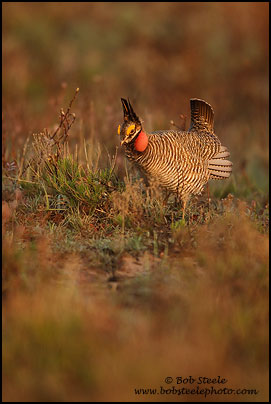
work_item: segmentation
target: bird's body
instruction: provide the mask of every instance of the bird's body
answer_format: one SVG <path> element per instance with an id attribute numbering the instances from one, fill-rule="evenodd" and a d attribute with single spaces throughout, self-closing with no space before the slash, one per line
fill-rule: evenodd
<path id="1" fill-rule="evenodd" d="M 209 179 L 224 179 L 230 176 L 232 169 L 232 163 L 226 159 L 230 155 L 226 147 L 221 144 L 213 129 L 213 111 L 210 105 L 204 101 L 196 99 L 191 99 L 191 126 L 189 131 L 164 130 L 151 133 L 145 133 L 142 129 L 141 122 L 132 109 L 131 104 L 122 99 L 124 111 L 124 123 L 120 132 L 125 149 L 125 153 L 129 160 L 133 161 L 145 174 L 148 179 L 155 182 L 160 185 L 168 191 L 176 194 L 183 202 L 184 208 L 191 194 L 193 195 L 200 194 Z"/>

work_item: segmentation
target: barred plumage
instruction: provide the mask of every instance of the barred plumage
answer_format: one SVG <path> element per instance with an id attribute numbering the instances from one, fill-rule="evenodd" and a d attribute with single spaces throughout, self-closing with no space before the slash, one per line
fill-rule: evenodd
<path id="1" fill-rule="evenodd" d="M 184 206 L 183 215 L 186 204 L 191 194 L 200 194 L 209 179 L 224 179 L 230 176 L 232 169 L 232 163 L 227 159 L 230 155 L 226 147 L 222 146 L 213 129 L 214 119 L 214 115 L 212 107 L 203 100 L 195 99 L 190 99 L 191 109 L 191 125 L 189 131 L 176 131 L 170 130 L 158 131 L 151 133 L 145 133 L 142 128 L 142 123 L 135 113 L 129 101 L 122 99 L 124 114 L 124 122 L 119 130 L 120 135 L 122 140 L 120 145 L 124 145 L 126 154 L 129 160 L 133 161 L 146 175 L 149 180 L 153 180 L 169 191 L 176 193 L 183 202 Z"/>

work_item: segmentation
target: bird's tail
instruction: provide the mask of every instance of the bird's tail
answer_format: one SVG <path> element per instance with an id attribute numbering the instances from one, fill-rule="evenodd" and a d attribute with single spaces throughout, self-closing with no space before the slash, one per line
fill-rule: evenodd
<path id="1" fill-rule="evenodd" d="M 225 146 L 221 146 L 219 151 L 212 159 L 208 161 L 208 169 L 210 173 L 210 178 L 213 179 L 225 179 L 229 177 L 230 177 L 232 170 L 232 162 L 228 160 L 225 159 L 230 156 L 230 154 L 228 150 Z"/>

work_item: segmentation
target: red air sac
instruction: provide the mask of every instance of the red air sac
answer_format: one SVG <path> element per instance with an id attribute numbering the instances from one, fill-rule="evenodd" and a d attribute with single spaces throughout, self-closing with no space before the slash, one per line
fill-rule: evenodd
<path id="1" fill-rule="evenodd" d="M 148 138 L 145 132 L 141 131 L 138 136 L 136 140 L 135 141 L 134 146 L 136 151 L 143 152 L 146 148 L 148 144 Z"/>

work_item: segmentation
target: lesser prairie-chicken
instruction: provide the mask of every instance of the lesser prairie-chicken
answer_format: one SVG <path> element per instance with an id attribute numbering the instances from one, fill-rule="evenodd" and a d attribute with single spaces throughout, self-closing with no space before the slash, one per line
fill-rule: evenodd
<path id="1" fill-rule="evenodd" d="M 140 170 L 146 175 L 147 179 L 155 182 L 168 191 L 176 194 L 183 201 L 183 218 L 185 211 L 186 205 L 191 195 L 201 194 L 205 185 L 209 179 L 227 179 L 232 174 L 232 163 L 227 159 L 230 155 L 228 150 L 220 141 L 214 132 L 214 113 L 212 108 L 207 102 L 195 98 L 190 100 L 191 110 L 191 125 L 188 131 L 176 130 L 164 130 L 148 133 L 143 129 L 142 122 L 133 110 L 130 101 L 121 98 L 124 115 L 124 123 L 118 127 L 118 133 L 127 158 L 135 163 Z"/>

